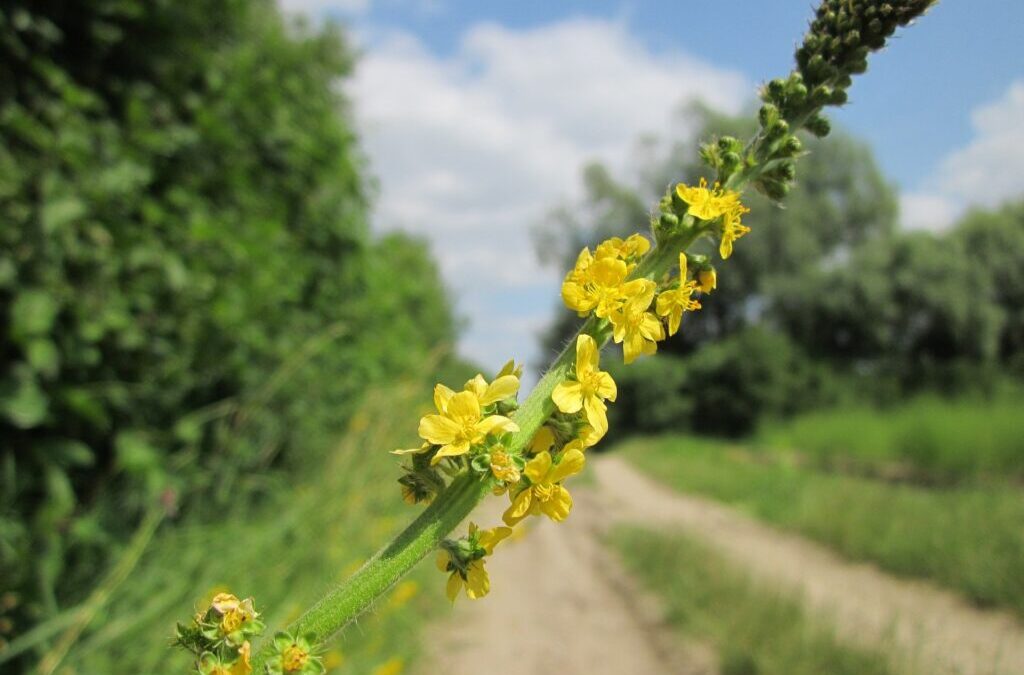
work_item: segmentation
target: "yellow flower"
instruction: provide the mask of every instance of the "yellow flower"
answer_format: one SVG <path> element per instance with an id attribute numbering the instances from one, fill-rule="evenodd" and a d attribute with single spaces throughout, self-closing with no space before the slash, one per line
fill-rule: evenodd
<path id="1" fill-rule="evenodd" d="M 566 306 L 578 312 L 581 316 L 593 310 L 598 317 L 605 318 L 624 300 L 624 284 L 629 271 L 625 262 L 615 258 L 602 258 L 589 264 L 584 274 L 578 275 L 578 279 L 567 278 L 562 287 L 562 296 Z M 575 276 L 571 271 L 569 277 Z"/>
<path id="2" fill-rule="evenodd" d="M 498 373 L 497 378 L 507 375 L 513 375 L 518 379 L 522 377 L 524 367 L 523 364 L 516 364 L 514 359 L 510 359 L 502 368 L 500 372 Z"/>
<path id="3" fill-rule="evenodd" d="M 552 399 L 561 412 L 571 414 L 583 409 L 589 424 L 602 435 L 608 428 L 605 400 L 614 401 L 618 392 L 611 375 L 598 369 L 600 353 L 595 341 L 591 336 L 583 334 L 577 338 L 576 351 L 576 368 L 575 379 L 569 379 L 557 385 L 552 393 Z"/>
<path id="4" fill-rule="evenodd" d="M 301 671 L 309 660 L 310 653 L 295 643 L 285 649 L 281 657 L 281 663 L 285 673 L 291 673 Z"/>
<path id="5" fill-rule="evenodd" d="M 664 329 L 659 319 L 648 310 L 653 299 L 656 286 L 653 282 L 646 280 L 637 280 L 646 282 L 642 293 L 635 295 L 628 300 L 623 307 L 609 317 L 613 327 L 613 338 L 616 343 L 622 343 L 625 364 L 631 363 L 641 354 L 654 354 L 657 349 L 656 342 L 665 338 Z"/>
<path id="6" fill-rule="evenodd" d="M 735 192 L 729 192 L 722 198 L 724 203 L 723 214 L 722 232 L 719 251 L 722 258 L 726 259 L 731 256 L 735 240 L 750 232 L 750 228 L 741 224 L 742 215 L 749 212 L 749 208 L 744 207 L 739 200 L 739 194 Z"/>
<path id="7" fill-rule="evenodd" d="M 692 298 L 692 294 L 697 290 L 697 281 L 687 280 L 687 261 L 685 252 L 679 254 L 680 276 L 680 282 L 678 288 L 664 291 L 657 296 L 656 309 L 658 316 L 668 316 L 668 335 L 674 335 L 678 330 L 681 320 L 684 311 L 693 311 L 701 308 L 698 300 Z"/>
<path id="8" fill-rule="evenodd" d="M 702 293 L 708 294 L 717 287 L 717 276 L 714 269 L 703 269 L 699 271 L 697 276 L 698 286 Z"/>
<path id="9" fill-rule="evenodd" d="M 559 464 L 554 464 L 550 452 L 541 452 L 528 462 L 523 472 L 532 484 L 520 492 L 513 498 L 510 506 L 503 515 L 503 521 L 511 527 L 529 515 L 544 514 L 555 521 L 564 521 L 572 507 L 572 499 L 570 494 L 560 483 L 565 479 L 579 472 L 584 466 L 584 453 L 577 449 L 571 449 L 563 453 Z"/>
<path id="10" fill-rule="evenodd" d="M 492 475 L 498 480 L 504 483 L 513 484 L 518 483 L 520 479 L 520 473 L 513 460 L 511 455 L 500 445 L 496 445 L 490 449 L 490 467 Z"/>
<path id="11" fill-rule="evenodd" d="M 708 189 L 706 180 L 701 178 L 698 187 L 692 187 L 681 183 L 676 186 L 676 192 L 680 199 L 689 205 L 688 212 L 698 219 L 710 221 L 723 214 L 723 207 L 717 182 L 713 189 Z"/>
<path id="12" fill-rule="evenodd" d="M 594 252 L 597 259 L 606 258 L 618 258 L 626 261 L 643 256 L 650 250 L 650 241 L 639 234 L 633 234 L 624 240 L 618 237 L 613 237 L 599 244 Z"/>
<path id="13" fill-rule="evenodd" d="M 482 548 L 482 556 L 469 562 L 464 572 L 459 571 L 449 551 L 440 550 L 437 559 L 437 566 L 443 572 L 451 571 L 446 588 L 446 596 L 453 603 L 463 588 L 470 599 L 478 599 L 487 595 L 490 587 L 489 580 L 485 565 L 484 558 L 493 554 L 495 546 L 513 533 L 511 528 L 501 526 L 481 531 L 475 523 L 469 523 L 469 541 L 478 547 L 477 555 Z"/>
<path id="14" fill-rule="evenodd" d="M 431 463 L 436 464 L 444 457 L 461 455 L 467 453 L 471 447 L 482 442 L 486 436 L 494 433 L 515 432 L 520 428 L 507 417 L 497 415 L 483 416 L 481 409 L 480 399 L 475 392 L 467 391 L 449 395 L 450 390 L 438 392 L 441 388 L 440 384 L 435 391 L 435 401 L 439 414 L 427 415 L 420 419 L 419 430 L 420 437 L 432 444 L 441 446 Z"/>
<path id="15" fill-rule="evenodd" d="M 255 611 L 252 598 L 241 600 L 229 593 L 219 593 L 213 599 L 210 606 L 221 615 L 220 630 L 225 636 L 241 629 L 244 623 L 256 618 L 259 614 Z"/>

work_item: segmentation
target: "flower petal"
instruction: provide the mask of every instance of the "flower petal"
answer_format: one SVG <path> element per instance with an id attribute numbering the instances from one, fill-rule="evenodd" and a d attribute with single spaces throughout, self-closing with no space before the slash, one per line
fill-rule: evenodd
<path id="1" fill-rule="evenodd" d="M 503 514 L 502 518 L 506 525 L 513 526 L 524 518 L 530 511 L 532 504 L 532 488 L 527 488 L 514 497 L 510 506 Z"/>
<path id="2" fill-rule="evenodd" d="M 424 416 L 420 421 L 418 432 L 420 437 L 432 444 L 443 445 L 452 442 L 457 436 L 460 431 L 460 427 L 451 419 L 445 416 L 433 414 Z"/>
<path id="3" fill-rule="evenodd" d="M 454 603 L 463 585 L 463 581 L 458 572 L 452 572 L 447 583 L 446 590 L 446 594 L 450 602 Z"/>
<path id="4" fill-rule="evenodd" d="M 600 372 L 598 375 L 598 386 L 596 391 L 597 395 L 606 400 L 614 402 L 617 397 L 617 386 L 610 374 L 606 372 Z"/>
<path id="5" fill-rule="evenodd" d="M 546 477 L 552 464 L 552 458 L 550 452 L 542 452 L 537 455 L 526 464 L 523 472 L 530 480 L 534 484 L 539 484 L 545 482 Z"/>
<path id="6" fill-rule="evenodd" d="M 577 379 L 582 380 L 588 374 L 598 370 L 599 360 L 599 353 L 596 342 L 590 335 L 582 334 L 577 337 L 576 352 L 576 373 Z"/>
<path id="7" fill-rule="evenodd" d="M 585 412 L 588 423 L 598 432 L 602 435 L 607 432 L 608 424 L 606 406 L 602 400 L 596 396 L 591 395 L 586 397 L 584 401 Z"/>
<path id="8" fill-rule="evenodd" d="M 520 384 L 519 378 L 513 375 L 505 375 L 498 378 L 488 385 L 484 393 L 480 399 L 480 405 L 485 406 L 503 400 L 513 396 L 518 392 Z"/>
<path id="9" fill-rule="evenodd" d="M 467 572 L 466 591 L 468 597 L 473 600 L 481 598 L 488 594 L 490 587 L 489 577 L 483 560 L 477 560 L 471 563 Z"/>
<path id="10" fill-rule="evenodd" d="M 446 416 L 452 418 L 456 418 L 479 419 L 481 415 L 480 405 L 478 397 L 472 392 L 468 391 L 456 393 L 447 404 L 446 412 Z"/>
<path id="11" fill-rule="evenodd" d="M 444 413 L 448 402 L 455 393 L 452 389 L 442 384 L 437 384 L 434 389 L 433 396 L 434 403 L 439 413 Z"/>
<path id="12" fill-rule="evenodd" d="M 551 498 L 541 504 L 541 509 L 543 513 L 556 522 L 564 521 L 568 516 L 571 510 L 573 503 L 570 493 L 564 488 L 560 486 L 556 486 L 552 493 Z"/>
<path id="13" fill-rule="evenodd" d="M 520 430 L 518 425 L 509 418 L 499 415 L 490 415 L 479 422 L 475 427 L 477 431 L 484 435 L 489 435 L 497 432 L 506 433 L 514 433 Z"/>
<path id="14" fill-rule="evenodd" d="M 572 380 L 568 380 L 557 385 L 552 393 L 552 400 L 561 412 L 571 414 L 579 411 L 583 404 L 583 399 L 582 386 L 578 381 Z"/>
<path id="15" fill-rule="evenodd" d="M 583 469 L 585 462 L 585 457 L 583 453 L 575 448 L 565 452 L 560 461 L 551 472 L 548 478 L 549 482 L 553 483 L 557 483 L 569 477 L 578 473 Z"/>

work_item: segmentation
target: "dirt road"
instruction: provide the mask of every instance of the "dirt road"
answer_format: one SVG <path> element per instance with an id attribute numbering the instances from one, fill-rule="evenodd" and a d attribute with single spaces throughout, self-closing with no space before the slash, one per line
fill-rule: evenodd
<path id="1" fill-rule="evenodd" d="M 972 675 L 1024 675 L 1024 626 L 1008 613 L 977 610 L 954 594 L 923 582 L 896 578 L 869 565 L 852 563 L 812 542 L 768 527 L 715 502 L 671 491 L 643 476 L 619 457 L 591 457 L 597 480 L 596 488 L 573 488 L 578 501 L 569 520 L 559 526 L 539 519 L 522 540 L 510 542 L 489 562 L 493 591 L 488 599 L 473 603 L 460 600 L 450 620 L 434 629 L 432 663 L 428 671 L 456 675 L 479 673 L 584 675 L 717 672 L 712 649 L 695 643 L 684 643 L 661 624 L 656 601 L 642 594 L 600 542 L 601 528 L 613 521 L 634 522 L 665 529 L 676 529 L 702 539 L 769 586 L 788 588 L 814 612 L 834 623 L 841 638 L 854 644 L 881 648 L 892 657 L 896 672 Z M 497 522 L 500 504 L 493 503 L 483 522 Z M 472 626 L 471 637 L 461 626 Z"/>

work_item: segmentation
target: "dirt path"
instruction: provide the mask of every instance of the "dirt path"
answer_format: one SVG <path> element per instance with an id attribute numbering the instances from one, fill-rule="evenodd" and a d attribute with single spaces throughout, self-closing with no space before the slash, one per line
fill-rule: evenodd
<path id="1" fill-rule="evenodd" d="M 569 520 L 559 525 L 535 518 L 524 538 L 504 544 L 488 566 L 492 579 L 492 595 L 480 603 L 460 599 L 451 618 L 433 629 L 429 666 L 421 673 L 512 675 L 713 674 L 716 670 L 713 650 L 695 643 L 683 643 L 662 625 L 656 601 L 642 594 L 600 542 L 600 535 L 610 522 L 630 522 L 685 531 L 702 539 L 770 587 L 783 587 L 803 598 L 811 609 L 835 624 L 842 640 L 891 652 L 897 672 L 960 675 L 1024 675 L 1024 627 L 1008 613 L 976 610 L 956 595 L 926 583 L 896 578 L 868 565 L 852 563 L 800 537 L 782 533 L 712 501 L 673 492 L 642 475 L 620 457 L 591 457 L 597 480 L 594 488 L 572 488 L 577 503 Z M 498 523 L 502 504 L 492 499 L 489 513 L 478 514 L 478 523 Z"/>
<path id="2" fill-rule="evenodd" d="M 661 626 L 656 604 L 639 593 L 612 555 L 600 544 L 598 530 L 605 521 L 602 517 L 603 505 L 591 488 L 574 488 L 575 507 L 571 518 L 558 525 L 543 519 L 533 519 L 526 534 L 503 544 L 488 563 L 492 591 L 484 601 L 472 602 L 460 597 L 450 619 L 437 626 L 429 640 L 429 663 L 420 673 L 455 675 L 662 675 L 711 675 L 716 672 L 713 653 L 697 644 L 683 644 Z M 493 499 L 474 519 L 482 523 L 499 523 L 502 504 Z"/>
<path id="3" fill-rule="evenodd" d="M 678 527 L 697 535 L 771 586 L 785 586 L 800 594 L 813 609 L 832 618 L 842 639 L 867 646 L 890 645 L 901 655 L 900 670 L 917 665 L 916 672 L 967 675 L 1024 675 L 1024 626 L 1008 613 L 975 609 L 955 594 L 923 582 L 896 578 L 870 565 L 852 563 L 818 545 L 759 523 L 713 501 L 676 493 L 650 480 L 619 457 L 605 457 L 594 463 L 601 495 L 609 501 L 607 508 L 624 519 Z"/>

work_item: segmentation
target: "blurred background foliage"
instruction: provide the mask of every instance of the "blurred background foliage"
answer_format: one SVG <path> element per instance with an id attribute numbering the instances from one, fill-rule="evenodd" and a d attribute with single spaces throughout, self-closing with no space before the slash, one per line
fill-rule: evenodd
<path id="1" fill-rule="evenodd" d="M 1013 203 L 991 212 L 972 211 L 945 233 L 899 230 L 896 189 L 885 181 L 867 146 L 846 134 L 836 133 L 825 139 L 803 138 L 807 154 L 799 165 L 797 185 L 781 208 L 756 193 L 745 197 L 753 211 L 744 219 L 753 229 L 718 274 L 718 288 L 704 300 L 702 310 L 685 316 L 683 330 L 659 349 L 657 356 L 636 367 L 613 369 L 622 401 L 611 409 L 613 432 L 690 431 L 737 437 L 753 432 L 761 421 L 786 417 L 815 408 L 850 404 L 883 406 L 927 391 L 946 396 L 992 396 L 1016 387 L 1024 371 L 1024 270 L 1024 203 Z M 651 204 L 678 178 L 693 182 L 702 174 L 695 149 L 698 141 L 722 133 L 744 138 L 754 129 L 748 117 L 731 118 L 700 107 L 682 113 L 692 133 L 678 139 L 647 139 L 640 147 L 640 172 L 628 180 L 614 178 L 605 167 L 594 163 L 584 171 L 584 202 L 555 208 L 536 233 L 539 253 L 554 268 L 569 269 L 579 250 L 607 237 L 645 230 Z M 577 318 L 562 311 L 544 338 L 549 350 L 557 349 L 575 330 Z M 701 251 L 717 261 L 718 255 L 706 241 Z"/>
<path id="2" fill-rule="evenodd" d="M 422 372 L 424 363 L 460 370 L 447 354 L 457 327 L 436 266 L 422 241 L 397 234 L 374 240 L 367 225 L 368 182 L 338 82 L 352 69 L 352 53 L 337 27 L 286 26 L 271 0 L 13 1 L 0 8 L 0 446 L 0 568 L 4 625 L 17 631 L 83 599 L 148 510 L 178 503 L 188 517 L 241 512 L 318 464 L 369 386 L 401 373 Z"/>

